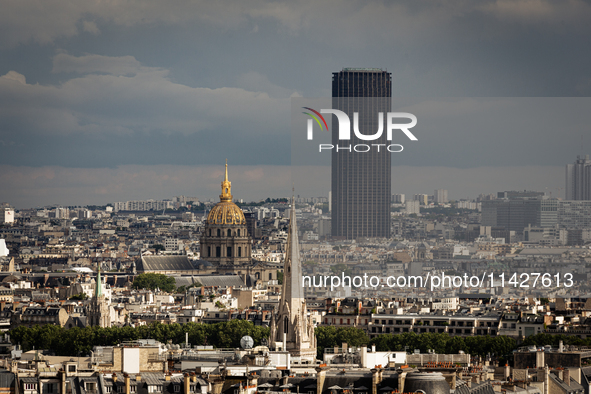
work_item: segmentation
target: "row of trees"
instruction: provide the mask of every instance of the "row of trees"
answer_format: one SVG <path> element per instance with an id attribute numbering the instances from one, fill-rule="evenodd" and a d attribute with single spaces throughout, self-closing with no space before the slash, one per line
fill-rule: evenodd
<path id="1" fill-rule="evenodd" d="M 421 352 L 426 352 L 431 349 L 440 354 L 456 354 L 461 350 L 472 355 L 485 356 L 489 354 L 501 357 L 510 354 L 517 346 L 516 341 L 512 338 L 504 336 L 481 336 L 467 337 L 451 336 L 446 333 L 429 333 L 417 334 L 413 332 L 394 335 L 388 334 L 382 334 L 370 340 L 363 330 L 356 328 L 337 328 L 333 326 L 321 326 L 316 329 L 318 356 L 322 355 L 325 348 L 338 347 L 345 341 L 349 346 L 375 345 L 377 351 L 412 351 L 419 348 Z"/>
<path id="2" fill-rule="evenodd" d="M 108 328 L 94 327 L 65 329 L 54 325 L 34 326 L 30 328 L 20 326 L 9 331 L 12 343 L 21 345 L 24 351 L 35 349 L 52 349 L 59 356 L 74 356 L 80 354 L 88 354 L 94 346 L 112 346 L 123 342 L 151 338 L 167 344 L 168 340 L 175 344 L 185 343 L 185 333 L 189 333 L 189 342 L 193 345 L 212 345 L 219 348 L 236 348 L 240 346 L 240 339 L 247 334 L 254 339 L 255 346 L 260 345 L 269 335 L 269 327 L 255 326 L 252 322 L 240 320 L 231 321 L 213 324 L 200 324 L 194 323 L 165 325 L 157 322 L 152 324 L 134 328 L 129 326 Z M 344 341 L 350 346 L 375 345 L 377 351 L 412 351 L 419 348 L 422 353 L 431 349 L 440 354 L 457 354 L 460 350 L 472 355 L 485 356 L 489 354 L 498 357 L 506 357 L 519 346 L 541 346 L 548 345 L 557 346 L 561 339 L 566 345 L 591 346 L 591 339 L 582 339 L 574 336 L 541 334 L 530 336 L 522 343 L 518 345 L 514 339 L 506 336 L 478 336 L 468 337 L 450 336 L 446 333 L 429 333 L 417 334 L 413 332 L 394 335 L 382 334 L 370 340 L 363 330 L 356 328 L 337 328 L 333 326 L 322 326 L 316 328 L 318 355 L 321 359 L 325 348 L 340 347 Z"/>
<path id="3" fill-rule="evenodd" d="M 34 326 L 30 328 L 20 326 L 9 331 L 12 343 L 21 345 L 24 351 L 35 349 L 52 349 L 58 356 L 72 356 L 89 354 L 94 346 L 113 346 L 123 342 L 141 339 L 154 339 L 164 343 L 170 341 L 175 344 L 185 343 L 185 333 L 189 333 L 189 343 L 193 345 L 212 345 L 219 348 L 236 348 L 240 346 L 240 339 L 247 334 L 254 339 L 255 345 L 260 345 L 263 338 L 269 338 L 269 327 L 254 326 L 250 321 L 236 320 L 213 324 L 199 324 L 195 323 L 179 324 L 168 324 L 155 323 L 134 328 L 129 326 L 104 328 L 96 326 L 92 327 L 66 329 L 54 325 Z"/>

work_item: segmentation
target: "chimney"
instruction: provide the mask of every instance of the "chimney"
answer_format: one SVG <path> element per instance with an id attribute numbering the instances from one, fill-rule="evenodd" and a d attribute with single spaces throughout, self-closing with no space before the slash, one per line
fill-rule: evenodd
<path id="1" fill-rule="evenodd" d="M 112 379 L 115 384 L 117 381 L 117 377 L 116 373 L 113 373 L 112 375 Z"/>
<path id="2" fill-rule="evenodd" d="M 321 364 L 320 366 L 316 367 L 316 369 L 317 375 L 316 373 L 317 388 L 316 392 L 318 393 L 322 393 L 324 389 L 324 383 L 326 375 L 326 371 L 331 368 L 329 368 L 326 364 Z"/>
<path id="3" fill-rule="evenodd" d="M 130 378 L 128 374 L 126 373 L 124 374 L 125 384 L 125 394 L 131 394 L 130 385 Z"/>
<path id="4" fill-rule="evenodd" d="M 135 378 L 136 378 L 136 382 L 140 382 L 141 380 L 141 375 L 138 373 Z"/>
<path id="5" fill-rule="evenodd" d="M 183 391 L 184 389 L 184 394 L 190 394 L 190 378 L 188 373 L 185 373 L 184 376 L 184 384 Z"/>
<path id="6" fill-rule="evenodd" d="M 165 376 L 165 381 L 170 381 L 171 378 L 170 373 L 166 373 Z"/>
<path id="7" fill-rule="evenodd" d="M 404 387 L 407 374 L 407 372 L 403 372 L 399 374 L 398 383 L 398 391 L 399 393 L 403 393 L 404 391 Z"/>
<path id="8" fill-rule="evenodd" d="M 377 368 L 373 368 L 372 370 L 371 368 L 372 376 L 372 382 L 371 393 L 374 394 L 378 394 L 377 391 L 377 386 L 379 383 L 378 378 L 379 380 L 378 374 L 378 370 Z"/>
<path id="9" fill-rule="evenodd" d="M 66 392 L 66 374 L 65 370 L 61 369 L 59 370 L 60 378 L 61 393 L 65 394 Z"/>
<path id="10" fill-rule="evenodd" d="M 367 368 L 367 345 L 362 345 L 361 350 L 361 364 L 362 368 Z"/>
<path id="11" fill-rule="evenodd" d="M 571 384 L 570 374 L 570 370 L 567 368 L 568 369 L 564 369 L 563 374 L 563 379 L 564 383 L 565 383 L 570 386 Z"/>

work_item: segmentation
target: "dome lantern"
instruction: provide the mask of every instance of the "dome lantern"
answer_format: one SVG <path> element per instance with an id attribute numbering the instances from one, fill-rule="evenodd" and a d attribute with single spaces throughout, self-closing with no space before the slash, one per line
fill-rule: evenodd
<path id="1" fill-rule="evenodd" d="M 222 189 L 222 193 L 220 196 L 220 202 L 214 206 L 208 215 L 207 220 L 207 224 L 238 225 L 246 224 L 246 220 L 242 211 L 236 204 L 232 202 L 231 187 L 231 183 L 228 179 L 227 159 L 226 161 L 225 172 L 225 177 L 221 184 Z"/>

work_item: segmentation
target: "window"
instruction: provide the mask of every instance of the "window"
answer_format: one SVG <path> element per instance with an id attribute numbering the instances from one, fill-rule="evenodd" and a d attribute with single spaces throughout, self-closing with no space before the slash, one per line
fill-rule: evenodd
<path id="1" fill-rule="evenodd" d="M 221 230 L 219 229 L 217 229 L 217 236 L 220 237 L 221 235 Z"/>
<path id="2" fill-rule="evenodd" d="M 240 229 L 238 229 L 237 232 L 237 236 L 240 237 Z"/>
<path id="3" fill-rule="evenodd" d="M 209 229 L 209 236 L 213 235 L 211 233 L 211 229 Z"/>
<path id="4" fill-rule="evenodd" d="M 238 247 L 238 257 L 241 257 L 242 253 L 241 252 L 242 247 Z"/>
<path id="5" fill-rule="evenodd" d="M 137 386 L 133 385 L 131 386 L 130 387 L 130 391 L 131 393 L 135 393 L 137 388 Z"/>
<path id="6" fill-rule="evenodd" d="M 28 383 L 26 384 L 25 385 L 25 390 L 35 390 L 36 388 L 36 384 Z"/>
<path id="7" fill-rule="evenodd" d="M 112 392 L 112 386 L 105 386 L 105 392 L 110 393 Z"/>
<path id="8" fill-rule="evenodd" d="M 227 247 L 227 257 L 232 257 L 232 247 Z"/>
<path id="9" fill-rule="evenodd" d="M 179 385 L 175 385 L 174 388 L 174 392 L 180 392 L 180 387 Z"/>
<path id="10" fill-rule="evenodd" d="M 68 372 L 76 372 L 76 365 L 69 365 L 68 368 Z"/>
<path id="11" fill-rule="evenodd" d="M 207 255 L 209 257 L 211 257 L 211 248 L 212 247 L 208 246 L 208 250 Z"/>
<path id="12" fill-rule="evenodd" d="M 272 273 L 269 273 L 269 280 L 272 280 Z"/>
<path id="13" fill-rule="evenodd" d="M 231 237 L 231 231 L 229 228 L 227 231 L 227 236 L 230 237 Z"/>
<path id="14" fill-rule="evenodd" d="M 221 248 L 222 247 L 218 246 L 216 248 L 216 257 L 221 257 Z"/>

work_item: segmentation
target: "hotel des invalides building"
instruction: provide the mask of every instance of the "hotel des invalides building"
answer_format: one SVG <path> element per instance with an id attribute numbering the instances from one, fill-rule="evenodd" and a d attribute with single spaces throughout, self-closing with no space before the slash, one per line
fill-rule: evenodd
<path id="1" fill-rule="evenodd" d="M 283 265 L 279 263 L 274 263 L 252 260 L 252 238 L 248 231 L 246 219 L 242 210 L 232 201 L 231 184 L 228 178 L 228 167 L 226 162 L 224 179 L 221 184 L 220 202 L 215 205 L 208 214 L 203 232 L 200 239 L 200 260 L 192 261 L 185 256 L 143 256 L 138 259 L 134 272 L 139 273 L 149 272 L 183 276 L 198 276 L 193 281 L 206 282 L 202 285 L 220 283 L 237 284 L 228 275 L 233 274 L 240 275 L 244 285 L 252 286 L 258 281 L 277 280 L 277 272 L 283 270 Z"/>

